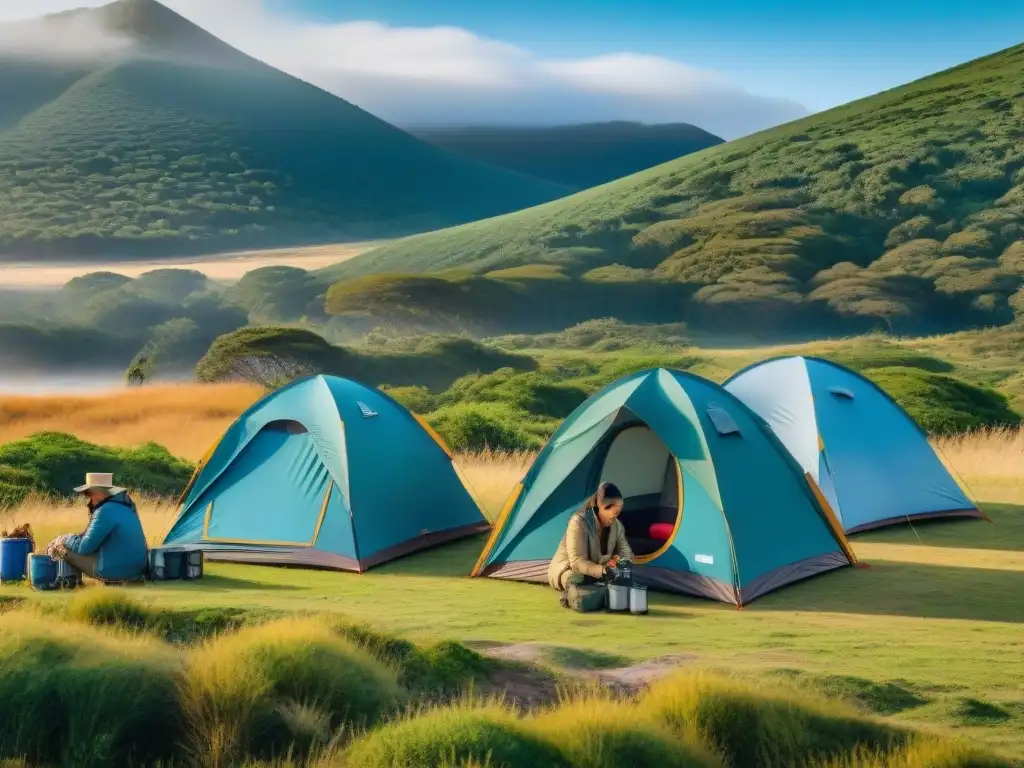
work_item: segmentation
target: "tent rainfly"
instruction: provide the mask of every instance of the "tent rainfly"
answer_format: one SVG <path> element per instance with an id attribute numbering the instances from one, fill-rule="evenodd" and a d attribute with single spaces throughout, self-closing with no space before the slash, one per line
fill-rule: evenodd
<path id="1" fill-rule="evenodd" d="M 653 588 L 696 595 L 741 605 L 783 585 L 857 562 L 838 523 L 811 477 L 803 472 L 761 418 L 717 384 L 684 372 L 653 368 L 616 381 L 580 405 L 554 434 L 508 500 L 471 575 L 546 583 L 546 570 L 572 515 L 602 481 L 616 482 L 625 497 L 621 519 L 636 557 L 635 578 Z"/>
<path id="2" fill-rule="evenodd" d="M 794 356 L 771 359 L 741 370 L 725 383 L 725 388 L 765 419 L 802 468 L 815 479 L 848 534 L 883 526 L 927 518 L 982 515 L 943 465 L 917 422 L 885 392 L 866 377 L 835 363 L 818 358 Z"/>
<path id="3" fill-rule="evenodd" d="M 179 514 L 162 546 L 202 549 L 210 560 L 319 567 L 361 572 L 392 559 L 440 543 L 488 530 L 489 526 L 455 471 L 450 451 L 426 422 L 380 391 L 346 379 L 320 375 L 297 380 L 263 398 L 240 416 L 203 458 L 183 495 Z"/>

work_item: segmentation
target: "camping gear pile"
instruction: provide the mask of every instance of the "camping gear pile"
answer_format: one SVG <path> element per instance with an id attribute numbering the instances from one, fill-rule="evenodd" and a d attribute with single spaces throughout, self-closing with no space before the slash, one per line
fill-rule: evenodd
<path id="1" fill-rule="evenodd" d="M 625 560 L 609 568 L 610 574 L 605 578 L 591 582 L 581 579 L 582 583 L 570 582 L 562 596 L 562 604 L 566 607 L 578 612 L 589 612 L 605 610 L 612 612 L 629 612 L 635 614 L 647 614 L 646 586 L 635 581 L 632 575 L 632 563 Z"/>

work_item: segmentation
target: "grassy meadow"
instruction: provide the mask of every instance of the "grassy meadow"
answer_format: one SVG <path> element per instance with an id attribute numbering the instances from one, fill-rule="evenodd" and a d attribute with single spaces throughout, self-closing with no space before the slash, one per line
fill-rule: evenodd
<path id="1" fill-rule="evenodd" d="M 697 685 L 689 674 L 714 674 L 715 685 L 751 686 L 759 707 L 763 691 L 786 691 L 804 703 L 822 696 L 859 717 L 883 718 L 888 727 L 909 726 L 963 738 L 1006 756 L 1001 763 L 949 763 L 868 753 L 893 746 L 873 743 L 855 760 L 852 751 L 827 757 L 835 765 L 1008 765 L 1010 757 L 1024 758 L 1024 603 L 1024 434 L 1013 428 L 942 437 L 934 442 L 990 517 L 990 521 L 953 521 L 892 528 L 853 537 L 854 550 L 871 567 L 834 572 L 767 595 L 743 609 L 681 596 L 651 594 L 651 613 L 645 617 L 572 614 L 559 607 L 552 592 L 540 586 L 466 578 L 484 542 L 478 537 L 390 563 L 363 575 L 224 564 L 211 565 L 201 582 L 150 584 L 124 590 L 133 607 L 100 610 L 104 622 L 125 620 L 145 637 L 115 642 L 140 643 L 185 664 L 175 654 L 199 654 L 192 636 L 295 614 L 337 616 L 427 647 L 452 639 L 484 661 L 498 658 L 572 680 L 648 680 L 677 665 L 684 671 L 679 685 Z M 235 416 L 260 395 L 257 388 L 237 385 L 177 385 L 74 398 L 0 398 L 0 442 L 56 427 L 97 443 L 127 446 L 154 439 L 184 458 L 196 460 Z M 477 452 L 458 455 L 458 471 L 493 519 L 532 458 L 530 453 Z M 0 605 L 9 605 L 5 622 L 39 622 L 37 614 L 74 616 L 76 601 L 102 600 L 116 592 L 91 586 L 77 594 L 35 593 L 22 585 L 0 586 Z M 77 504 L 34 498 L 0 517 L 0 526 L 30 521 L 40 542 L 84 526 L 84 512 Z M 492 707 L 483 714 L 469 706 L 421 715 L 439 727 L 477 734 L 498 722 L 519 734 L 519 717 Z M 176 509 L 167 499 L 145 498 L 140 506 L 148 535 L 155 544 L 171 524 Z M 339 757 L 328 749 L 325 765 L 394 765 L 383 736 L 367 736 L 366 758 Z M 480 679 L 484 689 L 529 699 L 534 688 L 493 670 Z M 320 733 L 335 732 L 337 721 L 304 709 L 293 716 Z M 694 748 L 721 759 L 713 740 L 690 735 Z M 200 747 L 233 754 L 230 740 Z M 500 764 L 530 764 L 515 751 Z M 394 729 L 427 727 L 415 720 L 387 726 Z M 729 368 L 748 352 L 725 354 Z M 228 716 L 208 712 L 192 700 L 204 718 Z"/>

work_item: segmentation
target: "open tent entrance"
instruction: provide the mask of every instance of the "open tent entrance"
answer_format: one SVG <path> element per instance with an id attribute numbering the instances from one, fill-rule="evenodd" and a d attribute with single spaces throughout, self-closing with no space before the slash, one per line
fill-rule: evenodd
<path id="1" fill-rule="evenodd" d="M 622 492 L 624 504 L 620 519 L 626 531 L 627 539 L 639 562 L 643 562 L 666 546 L 677 526 L 683 507 L 682 488 L 678 462 L 665 444 L 650 427 L 634 416 L 608 436 L 603 460 L 599 466 L 600 482 L 613 482 Z M 619 418 L 626 415 L 624 408 Z"/>

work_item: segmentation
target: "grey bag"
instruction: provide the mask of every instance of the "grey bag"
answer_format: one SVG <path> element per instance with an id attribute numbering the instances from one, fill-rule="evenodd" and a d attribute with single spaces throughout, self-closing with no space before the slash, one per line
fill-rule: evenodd
<path id="1" fill-rule="evenodd" d="M 588 612 L 604 610 L 607 605 L 607 587 L 603 584 L 587 584 L 579 585 L 570 583 L 563 594 L 562 603 L 566 607 L 578 612 Z"/>

